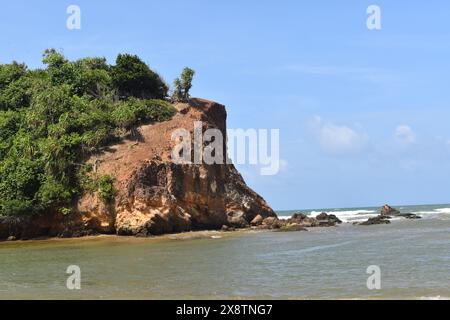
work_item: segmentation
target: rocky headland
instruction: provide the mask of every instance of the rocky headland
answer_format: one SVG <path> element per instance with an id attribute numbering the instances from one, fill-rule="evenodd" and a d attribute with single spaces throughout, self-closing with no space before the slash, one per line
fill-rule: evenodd
<path id="1" fill-rule="evenodd" d="M 171 120 L 139 127 L 136 139 L 123 141 L 119 144 L 108 147 L 102 154 L 93 156 L 87 161 L 93 165 L 97 174 L 108 175 L 114 178 L 115 197 L 111 202 L 105 203 L 97 192 L 88 193 L 79 199 L 74 212 L 65 216 L 59 212 L 50 212 L 36 216 L 16 217 L 0 217 L 0 239 L 28 239 L 40 237 L 76 237 L 97 234 L 112 234 L 132 236 L 148 236 L 199 230 L 210 230 L 243 228 L 260 225 L 269 218 L 278 221 L 277 216 L 263 198 L 249 188 L 233 164 L 177 164 L 171 161 L 171 152 L 176 142 L 171 137 L 175 129 L 182 128 L 194 133 L 194 122 L 199 121 L 203 123 L 203 130 L 218 129 L 226 138 L 226 111 L 224 105 L 201 99 L 191 99 L 189 103 L 179 103 L 174 106 L 178 112 Z M 223 150 L 227 150 L 225 140 Z"/>

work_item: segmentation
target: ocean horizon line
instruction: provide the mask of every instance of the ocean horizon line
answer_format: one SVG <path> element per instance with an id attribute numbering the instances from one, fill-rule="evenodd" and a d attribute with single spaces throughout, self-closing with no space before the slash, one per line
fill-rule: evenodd
<path id="1" fill-rule="evenodd" d="M 381 205 L 365 206 L 337 207 L 317 207 L 313 208 L 295 209 L 274 209 L 275 212 L 290 212 L 294 211 L 301 212 L 305 212 L 321 210 L 325 211 L 330 210 L 348 210 L 355 209 L 380 208 L 384 205 L 382 203 Z M 416 207 L 437 206 L 450 206 L 450 203 L 437 203 L 435 204 L 407 204 L 395 205 L 388 204 L 396 208 L 407 207 Z"/>

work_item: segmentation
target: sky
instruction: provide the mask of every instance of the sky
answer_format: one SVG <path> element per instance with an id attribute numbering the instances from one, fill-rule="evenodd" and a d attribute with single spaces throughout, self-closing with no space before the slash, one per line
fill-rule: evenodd
<path id="1" fill-rule="evenodd" d="M 50 1 L 0 0 L 0 63 L 24 62 L 31 68 L 42 67 L 41 56 L 45 48 L 57 48 L 71 60 L 87 56 L 104 56 L 113 64 L 118 53 L 132 53 L 138 55 L 170 83 L 178 76 L 183 67 L 188 66 L 196 71 L 192 95 L 217 101 L 227 106 L 229 128 L 280 129 L 281 171 L 276 175 L 262 177 L 258 166 L 242 165 L 237 166 L 247 183 L 265 198 L 274 209 L 340 208 L 368 206 L 449 203 L 450 159 L 450 60 L 450 23 L 448 19 L 449 1 L 298 1 L 231 0 L 223 1 L 166 1 L 116 1 L 96 0 Z M 68 5 L 78 5 L 81 10 L 81 30 L 71 30 L 66 27 Z M 369 5 L 377 5 L 381 11 L 381 30 L 368 30 L 366 23 L 369 16 L 366 11 Z"/>

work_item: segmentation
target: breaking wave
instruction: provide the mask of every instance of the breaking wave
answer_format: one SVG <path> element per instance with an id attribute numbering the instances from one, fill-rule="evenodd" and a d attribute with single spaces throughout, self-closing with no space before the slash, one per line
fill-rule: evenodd
<path id="1" fill-rule="evenodd" d="M 350 223 L 364 221 L 379 214 L 378 210 L 372 210 L 363 209 L 359 210 L 346 210 L 332 211 L 334 210 L 328 211 L 317 211 L 305 212 L 308 216 L 315 217 L 324 212 L 335 215 L 342 221 L 345 223 Z M 281 219 L 288 219 L 292 216 L 281 215 L 278 217 Z"/>
<path id="2" fill-rule="evenodd" d="M 421 216 L 422 218 L 429 219 L 449 220 L 450 220 L 450 208 L 437 208 L 439 209 L 428 210 L 416 211 L 410 212 Z"/>
<path id="3" fill-rule="evenodd" d="M 379 208 L 366 208 L 364 209 L 357 209 L 345 210 L 341 209 L 323 210 L 305 211 L 304 213 L 311 217 L 315 217 L 324 212 L 336 215 L 339 219 L 345 223 L 349 223 L 365 221 L 372 217 L 376 216 L 380 214 Z M 401 213 L 412 213 L 418 215 L 423 218 L 427 219 L 450 220 L 450 207 L 438 208 L 431 206 L 428 208 L 425 206 L 419 207 L 414 207 L 400 207 Z M 287 212 L 282 212 L 279 216 L 280 219 L 287 219 L 291 218 L 291 215 L 287 215 Z M 393 220 L 397 220 L 402 218 L 393 217 L 392 221 Z"/>

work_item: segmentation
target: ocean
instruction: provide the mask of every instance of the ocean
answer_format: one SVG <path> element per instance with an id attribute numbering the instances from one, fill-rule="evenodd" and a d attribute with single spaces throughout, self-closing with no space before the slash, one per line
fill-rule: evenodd
<path id="1" fill-rule="evenodd" d="M 291 217 L 293 213 L 301 212 L 314 217 L 323 212 L 336 215 L 339 219 L 345 223 L 361 222 L 380 214 L 380 207 L 363 207 L 359 208 L 347 208 L 343 209 L 335 208 L 313 209 L 301 210 L 293 210 L 277 211 L 277 214 L 280 219 L 286 219 Z M 438 219 L 443 220 L 450 219 L 450 204 L 445 204 L 441 205 L 420 205 L 398 206 L 393 206 L 402 213 L 411 213 L 416 214 L 426 219 Z M 395 218 L 392 220 L 398 220 L 403 218 Z"/>
<path id="2" fill-rule="evenodd" d="M 419 220 L 394 219 L 390 225 L 354 226 L 352 222 L 364 220 L 378 214 L 379 208 L 361 208 L 279 211 L 279 217 L 286 217 L 298 211 L 313 215 L 325 211 L 337 215 L 344 223 L 336 227 L 311 229 L 307 232 L 244 231 L 228 233 L 219 232 L 149 238 L 134 238 L 106 236 L 81 239 L 59 239 L 0 243 L 0 299 L 448 299 L 450 295 L 450 205 L 398 206 L 403 213 L 416 213 L 424 218 Z M 69 266 L 80 267 L 80 290 L 69 290 L 67 280 L 71 275 L 66 272 Z M 369 288 L 367 283 L 372 274 L 366 272 L 375 266 L 379 271 L 379 288 Z"/>

